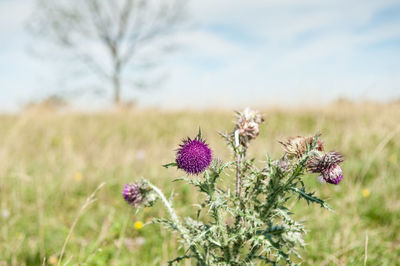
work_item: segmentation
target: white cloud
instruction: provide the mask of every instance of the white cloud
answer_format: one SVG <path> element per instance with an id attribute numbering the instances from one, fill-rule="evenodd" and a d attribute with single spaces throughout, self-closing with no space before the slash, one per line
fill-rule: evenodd
<path id="1" fill-rule="evenodd" d="M 188 49 L 202 56 L 217 58 L 224 58 L 233 56 L 240 52 L 240 48 L 236 44 L 229 41 L 215 34 L 202 30 L 193 30 L 195 31 L 185 32 L 177 37 L 176 41 L 182 45 L 186 49 Z"/>

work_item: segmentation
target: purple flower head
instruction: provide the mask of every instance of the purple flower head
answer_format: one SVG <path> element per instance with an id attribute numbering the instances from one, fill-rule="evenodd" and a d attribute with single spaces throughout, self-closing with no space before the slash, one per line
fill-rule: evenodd
<path id="1" fill-rule="evenodd" d="M 343 177 L 343 173 L 341 168 L 338 164 L 344 161 L 343 156 L 339 153 L 331 151 L 324 155 L 320 156 L 314 156 L 308 161 L 307 166 L 308 170 L 314 173 L 320 173 L 322 180 L 328 183 L 338 185 Z"/>
<path id="2" fill-rule="evenodd" d="M 142 188 L 140 184 L 135 183 L 133 184 L 127 184 L 124 186 L 122 194 L 126 202 L 132 206 L 135 207 L 139 206 L 143 201 L 144 201 L 145 197 L 142 191 Z"/>
<path id="3" fill-rule="evenodd" d="M 204 171 L 210 164 L 212 160 L 212 151 L 201 137 L 199 132 L 199 135 L 193 140 L 189 138 L 183 141 L 183 143 L 177 151 L 176 156 L 176 161 L 178 168 L 182 169 L 189 174 L 198 174 Z"/>
<path id="4" fill-rule="evenodd" d="M 343 173 L 341 167 L 338 165 L 334 166 L 336 167 L 330 168 L 332 169 L 328 172 L 322 175 L 322 178 L 327 182 L 331 184 L 338 185 L 341 181 L 343 177 Z"/>

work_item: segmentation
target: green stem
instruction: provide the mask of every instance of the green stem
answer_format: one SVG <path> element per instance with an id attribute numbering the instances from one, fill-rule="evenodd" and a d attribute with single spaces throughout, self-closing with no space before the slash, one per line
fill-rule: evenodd
<path id="1" fill-rule="evenodd" d="M 241 185 L 240 187 L 241 181 L 241 175 L 240 168 L 242 156 L 241 157 L 240 146 L 240 139 L 239 132 L 237 129 L 234 133 L 234 148 L 233 146 L 236 156 L 236 197 L 239 197 L 240 199 L 241 189 Z"/>
<path id="2" fill-rule="evenodd" d="M 240 185 L 241 182 L 240 177 L 240 155 L 241 154 L 237 153 L 236 162 L 236 196 L 239 197 L 240 197 L 241 192 Z"/>
<path id="3" fill-rule="evenodd" d="M 227 229 L 223 227 L 225 226 L 221 224 L 221 214 L 219 208 L 215 208 L 214 206 L 212 211 L 213 211 L 215 219 L 217 224 L 220 229 L 222 237 L 223 245 L 224 256 L 226 261 L 224 262 L 230 263 L 231 258 L 231 254 L 229 245 L 227 242 L 228 236 L 226 230 Z M 212 193 L 210 196 L 210 201 L 212 201 Z"/>
<path id="4" fill-rule="evenodd" d="M 233 148 L 236 156 L 236 196 L 239 200 L 240 208 L 241 210 L 245 209 L 241 198 L 241 183 L 242 171 L 241 167 L 242 165 L 242 161 L 245 157 L 246 149 L 245 147 L 240 145 L 240 139 L 239 132 L 237 129 L 234 133 L 234 144 Z M 237 260 L 240 254 L 239 255 L 239 250 L 243 242 L 239 237 L 234 243 L 232 249 L 232 253 L 233 257 Z M 240 225 L 240 221 L 241 217 L 239 215 L 235 217 L 235 226 L 237 230 L 239 229 Z M 242 150 L 239 148 L 243 148 Z"/>
<path id="5" fill-rule="evenodd" d="M 153 190 L 155 192 L 159 195 L 160 198 L 167 210 L 172 220 L 175 224 L 178 230 L 182 237 L 189 246 L 190 248 L 194 253 L 196 257 L 199 261 L 201 264 L 199 265 L 205 265 L 204 261 L 196 247 L 191 243 L 191 239 L 186 228 L 184 228 L 179 219 L 176 213 L 169 202 L 168 201 L 165 196 L 160 189 L 152 184 L 148 181 L 147 182 L 147 183 Z"/>

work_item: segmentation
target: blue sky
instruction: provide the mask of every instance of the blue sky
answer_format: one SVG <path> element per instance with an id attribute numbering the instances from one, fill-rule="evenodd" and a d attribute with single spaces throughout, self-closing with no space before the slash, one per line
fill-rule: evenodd
<path id="1" fill-rule="evenodd" d="M 307 105 L 327 103 L 339 97 L 345 97 L 355 100 L 371 100 L 386 101 L 400 97 L 400 0 L 355 0 L 351 1 L 335 0 L 234 0 L 203 0 L 191 2 L 189 6 L 191 24 L 196 25 L 174 37 L 182 48 L 164 60 L 159 72 L 167 76 L 158 89 L 145 92 L 136 92 L 127 87 L 124 91 L 125 98 L 136 97 L 142 106 L 155 106 L 169 108 L 189 108 L 223 107 L 232 108 L 247 105 Z M 0 0 L 0 89 L 0 110 L 16 110 L 23 102 L 75 86 L 73 77 L 66 75 L 60 62 L 57 67 L 49 60 L 38 59 L 29 52 L 34 43 L 24 29 L 24 24 L 33 8 L 33 0 Z M 77 106 L 103 106 L 110 98 L 99 98 L 92 102 L 88 96 L 75 99 Z M 85 86 L 79 83 L 83 90 Z"/>

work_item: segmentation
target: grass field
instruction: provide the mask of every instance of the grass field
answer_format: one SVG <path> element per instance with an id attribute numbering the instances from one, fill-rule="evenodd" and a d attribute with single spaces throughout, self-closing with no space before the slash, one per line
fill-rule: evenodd
<path id="1" fill-rule="evenodd" d="M 45 257 L 45 264 L 56 264 L 64 243 L 75 220 L 77 221 L 68 239 L 62 263 L 70 265 L 163 265 L 176 254 L 176 238 L 156 225 L 147 225 L 140 229 L 135 228 L 134 223 L 138 221 L 147 223 L 151 218 L 166 215 L 160 204 L 136 214 L 121 198 L 121 189 L 124 184 L 145 176 L 168 192 L 176 191 L 175 206 L 179 213 L 194 215 L 195 211 L 191 204 L 198 200 L 198 194 L 187 185 L 171 181 L 184 173 L 171 169 L 165 169 L 160 166 L 174 160 L 174 150 L 182 138 L 196 135 L 199 125 L 217 157 L 227 160 L 232 156 L 216 132 L 231 130 L 233 117 L 231 111 L 177 112 L 142 111 L 94 114 L 35 112 L 31 111 L 17 115 L 0 115 L 0 265 L 42 265 Z M 326 150 L 334 149 L 342 152 L 347 160 L 343 163 L 344 181 L 338 186 L 317 183 L 315 176 L 307 177 L 306 182 L 309 188 L 327 200 L 336 212 L 330 212 L 317 206 L 307 207 L 305 201 L 294 204 L 293 209 L 297 218 L 305 221 L 308 232 L 306 236 L 307 247 L 302 251 L 306 265 L 364 265 L 365 259 L 368 265 L 400 265 L 400 105 L 348 104 L 336 104 L 323 109 L 264 110 L 266 121 L 262 127 L 262 133 L 250 148 L 249 154 L 258 158 L 257 163 L 261 168 L 266 151 L 277 158 L 282 152 L 277 141 L 287 136 L 312 135 L 318 130 L 323 134 Z M 89 195 L 103 182 L 107 183 L 96 193 L 97 200 L 79 213 Z"/>

